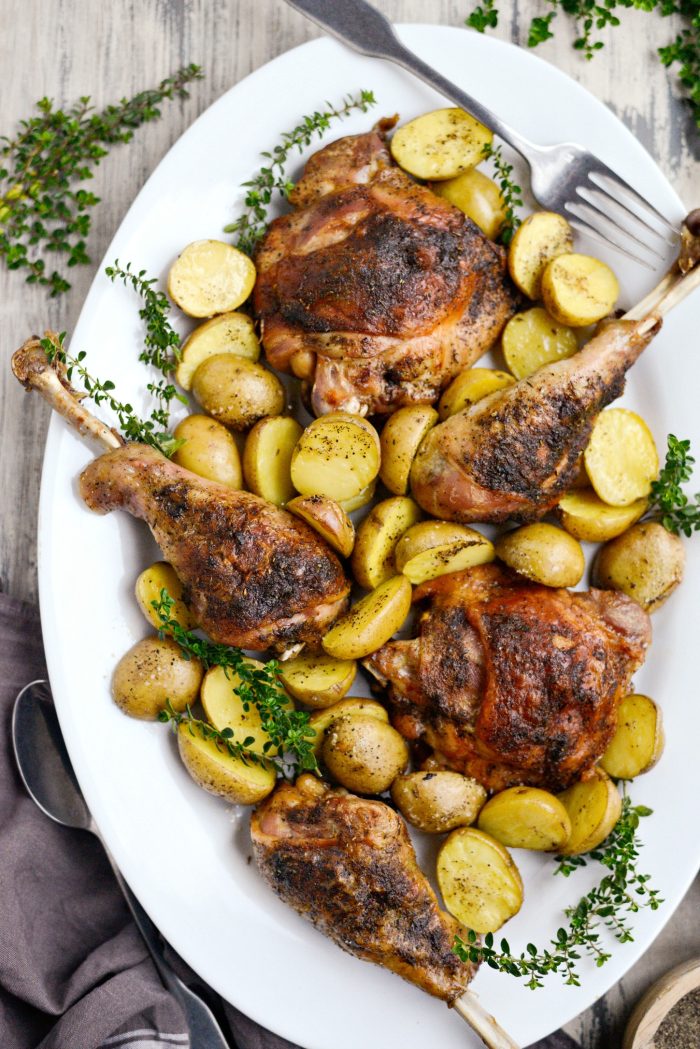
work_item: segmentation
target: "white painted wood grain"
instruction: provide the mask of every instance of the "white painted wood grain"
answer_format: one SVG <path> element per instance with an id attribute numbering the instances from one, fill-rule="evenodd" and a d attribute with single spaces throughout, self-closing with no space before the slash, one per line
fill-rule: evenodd
<path id="1" fill-rule="evenodd" d="M 137 132 L 131 145 L 118 147 L 103 161 L 93 185 L 103 201 L 95 210 L 89 246 L 93 259 L 98 263 L 130 202 L 163 154 L 193 119 L 225 90 L 268 59 L 316 35 L 314 27 L 277 0 L 37 0 L 0 0 L 0 68 L 3 72 L 0 131 L 8 134 L 43 94 L 63 104 L 89 92 L 98 106 L 156 83 L 182 65 L 193 61 L 205 66 L 206 80 L 193 86 L 191 100 L 164 105 L 164 119 Z M 24 284 L 19 276 L 0 269 L 0 449 L 1 518 L 0 523 L 0 589 L 30 601 L 36 598 L 36 515 L 41 457 L 48 413 L 38 398 L 26 396 L 11 376 L 7 364 L 12 350 L 29 334 L 48 326 L 71 331 L 94 273 L 94 266 L 73 271 L 73 290 L 60 300 L 49 301 L 41 289 Z M 589 64 L 571 49 L 572 32 L 565 26 L 537 52 L 577 79 L 616 111 L 654 156 L 689 206 L 700 200 L 700 140 L 653 50 L 670 39 L 676 25 L 628 10 L 619 29 L 604 34 L 609 46 Z M 610 1049 L 619 1043 L 622 1022 L 638 994 L 666 969 L 700 950 L 700 931 L 697 920 L 700 885 L 693 892 L 660 939 L 618 987 L 569 1028 L 587 1049 Z M 473 0 L 375 0 L 393 20 L 462 25 Z M 545 11 L 544 0 L 503 1 L 498 36 L 525 44 L 530 16 Z M 231 129 L 231 150 L 235 149 L 242 129 Z"/>

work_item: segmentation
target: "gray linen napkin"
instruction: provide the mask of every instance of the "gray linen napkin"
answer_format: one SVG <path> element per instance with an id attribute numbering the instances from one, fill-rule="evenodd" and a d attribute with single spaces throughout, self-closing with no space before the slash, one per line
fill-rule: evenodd
<path id="1" fill-rule="evenodd" d="M 99 843 L 89 834 L 60 827 L 42 815 L 25 792 L 15 768 L 10 739 L 10 719 L 15 696 L 27 682 L 46 675 L 39 621 L 36 611 L 0 593 L 0 907 L 0 1048 L 10 1049 L 188 1049 L 189 1040 L 180 1008 L 164 989 L 118 889 Z M 269 1033 L 202 986 L 178 957 L 170 958 L 179 975 L 203 994 L 219 1016 L 230 1040 L 240 1049 L 298 1049 L 291 1043 Z M 576 1049 L 576 1042 L 559 1032 L 531 1049 Z"/>

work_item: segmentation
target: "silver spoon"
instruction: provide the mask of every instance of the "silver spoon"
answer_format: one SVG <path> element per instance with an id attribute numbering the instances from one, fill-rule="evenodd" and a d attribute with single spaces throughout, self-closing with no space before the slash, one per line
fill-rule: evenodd
<path id="1" fill-rule="evenodd" d="M 40 680 L 28 684 L 16 697 L 12 720 L 12 737 L 15 756 L 20 775 L 31 798 L 46 815 L 63 826 L 91 832 L 101 841 L 115 876 L 164 985 L 180 1004 L 187 1021 L 192 1049 L 231 1049 L 215 1017 L 204 1001 L 180 980 L 165 960 L 163 942 L 157 929 L 129 888 L 104 843 L 80 789 L 64 743 L 48 683 Z"/>

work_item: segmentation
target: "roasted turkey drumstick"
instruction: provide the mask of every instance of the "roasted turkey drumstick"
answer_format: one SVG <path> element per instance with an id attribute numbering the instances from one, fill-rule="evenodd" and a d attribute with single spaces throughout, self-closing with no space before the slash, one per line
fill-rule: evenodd
<path id="1" fill-rule="evenodd" d="M 658 295 L 651 295 L 625 318 L 606 322 L 588 344 L 571 358 L 545 366 L 509 388 L 491 394 L 432 429 L 423 442 L 412 467 L 411 484 L 413 496 L 423 509 L 440 518 L 468 522 L 532 521 L 546 515 L 570 485 L 598 414 L 624 391 L 625 374 L 660 329 L 664 314 L 700 283 L 699 270 L 680 276 L 679 266 L 659 284 Z"/>
<path id="2" fill-rule="evenodd" d="M 12 357 L 13 374 L 29 389 L 36 389 L 84 435 L 91 435 L 111 450 L 91 463 L 81 474 L 79 489 L 88 507 L 100 513 L 122 508 L 147 523 L 166 559 L 172 564 L 185 589 L 184 597 L 200 626 L 217 642 L 260 650 L 270 647 L 280 650 L 302 642 L 314 647 L 346 605 L 350 587 L 339 561 L 320 537 L 299 519 L 260 498 L 205 479 L 178 466 L 146 444 L 128 444 L 80 405 L 59 362 L 49 363 L 38 339 L 28 340 Z"/>
<path id="3" fill-rule="evenodd" d="M 466 989 L 475 972 L 473 965 L 462 963 L 453 951 L 456 934 L 467 935 L 458 922 L 440 908 L 432 888 L 418 866 L 412 844 L 400 815 L 387 805 L 377 800 L 356 797 L 341 789 L 331 789 L 307 773 L 294 784 L 284 783 L 259 805 L 250 821 L 256 866 L 277 895 L 341 947 L 358 958 L 380 964 L 454 1007 L 493 1049 L 518 1049 Z"/>
<path id="4" fill-rule="evenodd" d="M 616 591 L 569 592 L 531 583 L 494 563 L 443 576 L 417 587 L 413 601 L 423 610 L 413 640 L 390 641 L 365 661 L 366 667 L 387 687 L 393 724 L 408 740 L 424 739 L 449 766 L 477 779 L 491 791 L 522 783 L 558 792 L 585 775 L 602 755 L 615 730 L 618 700 L 629 691 L 630 677 L 642 663 L 651 637 L 650 618 L 635 601 Z"/>
<path id="5" fill-rule="evenodd" d="M 434 402 L 447 382 L 490 348 L 515 308 L 515 295 L 506 274 L 504 250 L 491 242 L 461 211 L 414 181 L 394 164 L 384 137 L 395 120 L 381 121 L 371 133 L 339 139 L 314 154 L 289 199 L 297 210 L 272 222 L 255 256 L 259 274 L 253 298 L 267 358 L 276 369 L 290 371 L 310 384 L 312 406 L 317 415 L 340 409 L 363 414 L 388 414 L 404 404 Z"/>

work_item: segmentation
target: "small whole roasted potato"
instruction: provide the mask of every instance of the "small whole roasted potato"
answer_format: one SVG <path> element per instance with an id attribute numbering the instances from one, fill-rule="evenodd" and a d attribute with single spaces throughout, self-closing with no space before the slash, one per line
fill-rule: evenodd
<path id="1" fill-rule="evenodd" d="M 591 487 L 587 487 L 569 492 L 561 498 L 557 506 L 557 514 L 565 530 L 576 539 L 593 542 L 605 542 L 621 534 L 641 517 L 647 511 L 648 501 L 643 498 L 623 507 L 615 507 L 603 502 Z"/>
<path id="2" fill-rule="evenodd" d="M 380 442 L 376 430 L 363 417 L 344 412 L 335 412 L 315 419 L 304 431 L 294 449 L 291 462 L 291 478 L 295 488 L 302 496 L 323 495 L 342 503 L 357 497 L 372 485 L 378 475 L 380 463 Z"/>
<path id="3" fill-rule="evenodd" d="M 566 253 L 558 256 L 547 264 L 542 275 L 541 286 L 542 297 L 548 313 L 562 324 L 574 327 L 583 327 L 596 323 L 610 314 L 619 296 L 619 286 L 614 273 L 605 263 L 593 257 L 576 253 Z"/>
<path id="4" fill-rule="evenodd" d="M 525 786 L 515 786 L 497 793 L 484 805 L 479 814 L 478 827 L 506 846 L 541 851 L 559 851 L 570 838 L 572 829 L 570 818 L 562 802 L 552 794 L 542 789 Z"/>
<path id="5" fill-rule="evenodd" d="M 180 723 L 177 730 L 178 749 L 184 765 L 192 779 L 206 791 L 233 804 L 255 804 L 272 792 L 276 782 L 275 766 L 263 759 L 245 759 L 231 754 L 223 744 L 205 736 L 201 725 L 194 721 Z"/>
<path id="6" fill-rule="evenodd" d="M 618 706 L 616 731 L 598 765 L 614 779 L 630 780 L 654 767 L 663 752 L 665 742 L 661 710 L 653 700 L 642 694 L 631 694 L 624 697 Z"/>
<path id="7" fill-rule="evenodd" d="M 386 708 L 376 701 L 362 697 L 347 697 L 325 708 L 315 711 L 310 717 L 310 725 L 314 731 L 315 735 L 312 740 L 312 747 L 318 760 L 320 756 L 327 730 L 334 721 L 343 717 L 352 716 L 364 716 L 374 718 L 389 724 L 389 716 Z"/>
<path id="8" fill-rule="evenodd" d="M 635 412 L 622 408 L 610 408 L 600 413 L 594 424 L 584 455 L 586 471 L 592 486 L 600 498 L 611 506 L 626 507 L 649 495 L 652 483 L 658 475 L 659 459 L 653 436 L 644 420 Z"/>
<path id="9" fill-rule="evenodd" d="M 147 620 L 157 631 L 163 628 L 163 622 L 153 607 L 153 602 L 159 602 L 163 590 L 167 591 L 168 595 L 174 602 L 169 614 L 170 619 L 177 621 L 185 630 L 192 630 L 196 625 L 195 620 L 183 600 L 183 587 L 171 564 L 165 561 L 160 561 L 153 564 L 139 574 L 135 586 L 135 594 L 138 604 Z"/>
<path id="10" fill-rule="evenodd" d="M 514 384 L 513 376 L 501 370 L 477 367 L 467 369 L 456 376 L 441 396 L 438 407 L 440 421 L 444 420 L 475 403 L 490 394 Z"/>
<path id="11" fill-rule="evenodd" d="M 616 786 L 602 768 L 595 766 L 590 777 L 574 784 L 557 797 L 567 811 L 571 824 L 571 833 L 568 840 L 562 845 L 559 851 L 565 855 L 585 854 L 600 845 L 612 831 L 621 814 L 621 798 Z"/>
<path id="12" fill-rule="evenodd" d="M 598 552 L 593 565 L 592 578 L 593 585 L 605 589 L 619 590 L 633 598 L 649 613 L 662 605 L 681 582 L 685 565 L 685 551 L 681 538 L 669 532 L 658 521 L 642 521 L 635 524 L 621 535 L 605 544 Z"/>
<path id="13" fill-rule="evenodd" d="M 187 245 L 170 269 L 167 284 L 168 293 L 175 303 L 188 315 L 199 318 L 208 317 L 236 310 L 248 297 L 252 291 L 256 276 L 255 266 L 250 258 L 240 250 L 227 243 L 215 240 L 200 240 Z"/>
<path id="14" fill-rule="evenodd" d="M 478 781 L 451 770 L 411 772 L 397 776 L 391 787 L 392 799 L 406 820 L 420 830 L 430 833 L 446 833 L 457 827 L 473 824 L 487 797 L 486 791 Z"/>
<path id="15" fill-rule="evenodd" d="M 511 277 L 518 288 L 531 299 L 535 300 L 541 298 L 541 285 L 543 272 L 550 261 L 560 255 L 571 252 L 573 245 L 573 232 L 568 222 L 560 214 L 544 211 L 537 211 L 524 220 L 515 233 L 509 247 L 508 256 L 508 266 Z"/>
<path id="16" fill-rule="evenodd" d="M 421 179 L 438 180 L 452 179 L 461 172 L 478 164 L 484 157 L 484 147 L 492 142 L 493 133 L 463 110 L 458 108 L 444 108 L 424 114 L 397 129 L 392 138 L 390 145 L 392 156 L 399 166 L 409 173 Z"/>
<path id="17" fill-rule="evenodd" d="M 326 731 L 322 749 L 323 761 L 334 779 L 349 790 L 361 794 L 377 794 L 388 790 L 394 780 L 406 767 L 409 756 L 408 745 L 401 735 L 388 723 L 373 717 L 364 715 L 352 715 L 335 719 Z"/>
<path id="18" fill-rule="evenodd" d="M 297 700 L 313 708 L 327 708 L 343 698 L 351 688 L 356 675 L 357 665 L 354 660 L 339 660 L 322 653 L 305 652 L 291 659 L 281 662 L 279 672 L 282 682 L 289 693 Z"/>
<path id="19" fill-rule="evenodd" d="M 405 575 L 397 575 L 383 583 L 364 597 L 342 617 L 335 624 L 322 640 L 322 647 L 328 654 L 339 659 L 361 659 L 384 645 L 403 623 L 410 609 L 412 594 L 411 584 Z"/>
<path id="20" fill-rule="evenodd" d="M 251 317 L 244 313 L 234 311 L 217 316 L 197 326 L 183 343 L 180 359 L 175 370 L 175 377 L 180 386 L 188 392 L 191 388 L 191 381 L 198 366 L 208 357 L 228 352 L 256 362 L 260 355 L 260 344 L 255 331 L 254 323 Z"/>
<path id="21" fill-rule="evenodd" d="M 478 225 L 487 238 L 492 240 L 496 239 L 506 219 L 506 207 L 498 184 L 482 172 L 475 168 L 470 168 L 454 178 L 435 183 L 430 187 L 436 194 L 447 200 L 458 208 Z"/>
<path id="22" fill-rule="evenodd" d="M 192 392 L 206 413 L 230 428 L 239 431 L 247 430 L 264 417 L 279 415 L 285 408 L 285 390 L 276 376 L 261 365 L 229 353 L 210 356 L 197 369 L 192 380 Z"/>
<path id="23" fill-rule="evenodd" d="M 223 424 L 207 415 L 193 414 L 184 418 L 175 429 L 174 436 L 186 442 L 173 454 L 173 461 L 182 467 L 200 476 L 238 490 L 242 487 L 242 470 L 239 452 L 233 437 Z"/>
<path id="24" fill-rule="evenodd" d="M 351 566 L 356 582 L 365 589 L 373 589 L 396 574 L 394 555 L 395 548 L 402 535 L 422 518 L 422 512 L 413 500 L 405 496 L 396 496 L 377 503 L 360 525 L 351 560 Z"/>
<path id="25" fill-rule="evenodd" d="M 172 639 L 152 636 L 139 641 L 121 658 L 114 671 L 112 682 L 112 695 L 118 706 L 127 714 L 133 717 L 146 720 L 155 720 L 169 701 L 174 710 L 182 711 L 197 700 L 204 669 L 198 659 L 185 657 L 180 648 Z"/>
<path id="26" fill-rule="evenodd" d="M 549 316 L 545 310 L 539 307 L 534 307 L 526 311 L 515 314 L 507 323 L 502 333 L 502 349 L 507 366 L 518 381 L 526 378 L 545 365 L 570 357 L 578 351 L 577 339 L 573 329 L 559 323 Z"/>
<path id="27" fill-rule="evenodd" d="M 539 584 L 554 587 L 573 587 L 581 580 L 585 566 L 585 559 L 580 543 L 569 534 L 558 527 L 541 522 L 520 527 L 499 537 L 496 542 L 496 555 L 513 570 Z"/>
<path id="28" fill-rule="evenodd" d="M 385 486 L 395 495 L 404 495 L 408 490 L 410 470 L 415 455 L 426 434 L 438 422 L 438 413 L 430 405 L 414 405 L 401 408 L 391 415 L 385 424 L 381 434 L 381 465 L 379 475 Z"/>
<path id="29" fill-rule="evenodd" d="M 243 457 L 243 472 L 248 489 L 278 506 L 283 506 L 296 494 L 291 478 L 291 460 L 294 449 L 303 431 L 302 427 L 294 418 L 287 416 L 269 416 L 258 421 L 251 429 L 246 438 Z"/>
<path id="30" fill-rule="evenodd" d="M 441 847 L 437 859 L 437 879 L 446 907 L 462 924 L 480 934 L 494 932 L 519 911 L 523 900 L 523 884 L 518 868 L 505 847 L 489 835 L 474 827 L 461 827 L 452 831 Z"/>
<path id="31" fill-rule="evenodd" d="M 298 496 L 290 500 L 286 506 L 287 510 L 304 521 L 317 532 L 337 552 L 344 557 L 348 557 L 352 552 L 355 541 L 355 531 L 354 526 L 346 511 L 335 500 L 319 495 Z"/>

